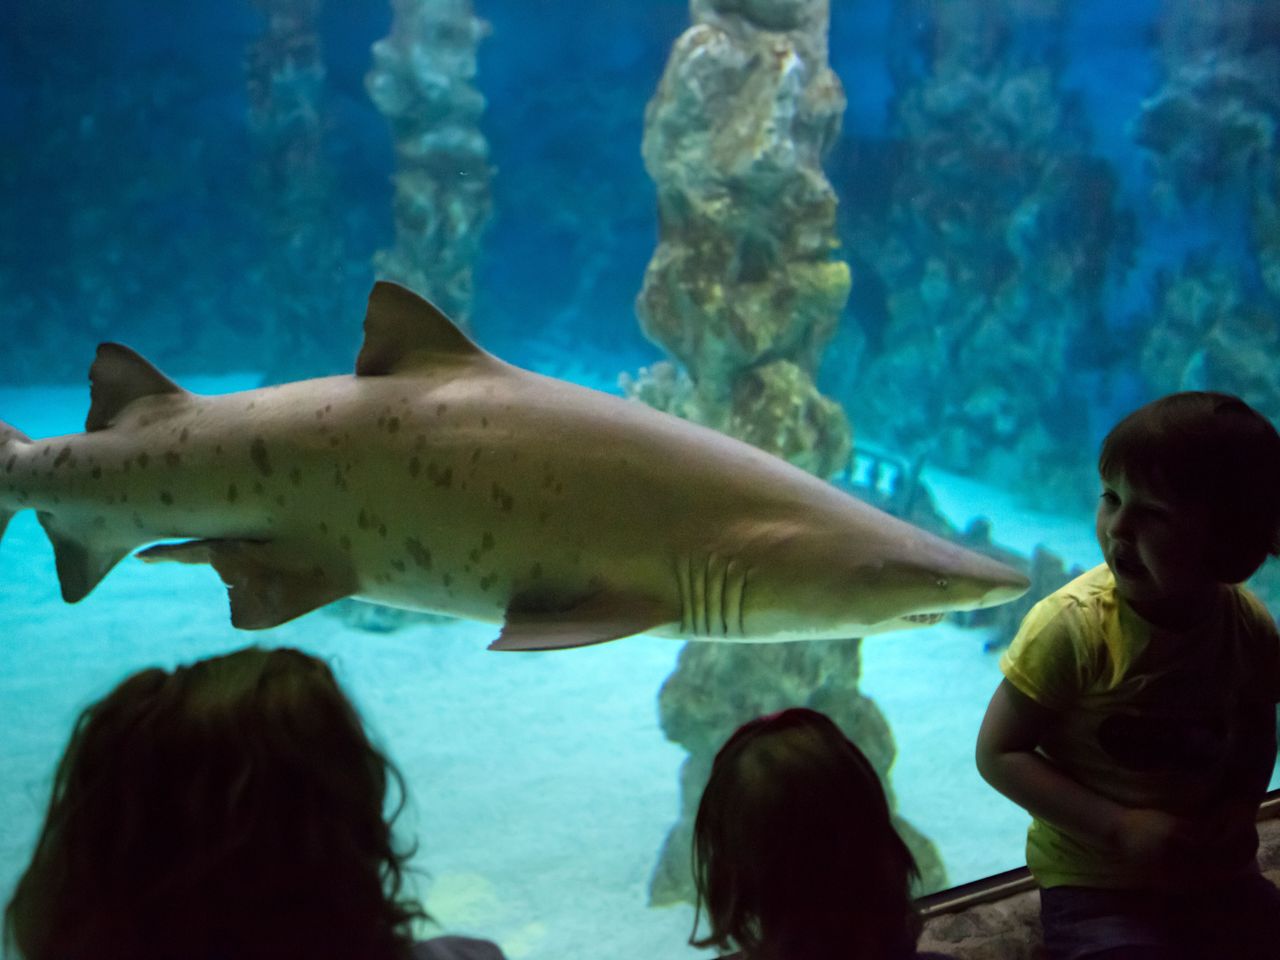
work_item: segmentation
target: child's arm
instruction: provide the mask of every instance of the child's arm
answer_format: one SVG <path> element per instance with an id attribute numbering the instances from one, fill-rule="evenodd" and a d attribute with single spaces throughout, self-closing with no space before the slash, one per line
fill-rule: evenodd
<path id="1" fill-rule="evenodd" d="M 1161 810 L 1128 808 L 1086 788 L 1059 770 L 1036 749 L 1055 713 L 1019 691 L 1007 680 L 1003 680 L 992 698 L 978 736 L 976 760 L 979 773 L 995 789 L 1042 820 L 1086 842 L 1116 851 L 1121 857 L 1140 862 L 1161 862 L 1185 845 L 1188 825 L 1184 820 Z"/>

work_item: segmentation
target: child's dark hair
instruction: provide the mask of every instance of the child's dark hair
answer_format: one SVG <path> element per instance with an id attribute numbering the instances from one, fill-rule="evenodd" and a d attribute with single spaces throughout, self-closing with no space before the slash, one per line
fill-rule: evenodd
<path id="1" fill-rule="evenodd" d="M 403 779 L 368 739 L 359 717 L 324 662 L 296 650 L 250 648 L 173 670 L 147 669 L 131 676 L 81 714 L 56 772 L 50 805 L 32 858 L 5 912 L 5 942 L 27 960 L 203 958 L 404 958 L 410 953 L 412 921 L 427 916 L 417 902 L 400 894 L 411 850 L 397 850 L 391 825 L 405 803 Z M 390 781 L 396 783 L 398 803 L 388 818 L 383 807 Z"/>
<path id="2" fill-rule="evenodd" d="M 1181 392 L 1162 397 L 1129 414 L 1112 429 L 1102 443 L 1098 471 L 1103 478 L 1122 476 L 1181 507 L 1204 510 L 1213 530 L 1208 567 L 1221 583 L 1238 583 L 1250 577 L 1270 554 L 1280 553 L 1280 435 L 1266 418 L 1236 396 L 1209 392 Z"/>
<path id="3" fill-rule="evenodd" d="M 695 818 L 692 857 L 698 905 L 691 945 L 729 950 L 736 944 L 749 960 L 772 957 L 806 960 L 897 955 L 914 946 L 920 927 L 909 889 L 918 872 L 913 856 L 894 829 L 884 790 L 866 757 L 825 715 L 803 707 L 750 721 L 732 735 L 717 754 Z M 705 906 L 710 935 L 696 940 L 698 921 Z"/>

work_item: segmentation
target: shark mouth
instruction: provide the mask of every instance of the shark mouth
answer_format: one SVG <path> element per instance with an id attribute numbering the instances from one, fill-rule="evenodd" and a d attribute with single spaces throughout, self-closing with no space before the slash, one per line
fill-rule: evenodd
<path id="1" fill-rule="evenodd" d="M 945 617 L 945 613 L 928 613 L 924 614 L 913 614 L 903 615 L 902 619 L 915 624 L 926 625 L 930 625 L 938 623 Z"/>

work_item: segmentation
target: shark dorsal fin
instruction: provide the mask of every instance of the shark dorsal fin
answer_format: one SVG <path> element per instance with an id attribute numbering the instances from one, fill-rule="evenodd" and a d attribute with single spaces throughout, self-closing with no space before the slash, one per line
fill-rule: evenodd
<path id="1" fill-rule="evenodd" d="M 90 432 L 106 429 L 130 403 L 141 398 L 160 395 L 187 395 L 184 390 L 138 353 L 123 344 L 107 342 L 99 345 L 95 359 L 90 369 L 91 403 L 85 429 Z"/>
<path id="2" fill-rule="evenodd" d="M 374 376 L 387 375 L 419 368 L 447 358 L 466 359 L 488 356 L 442 312 L 432 304 L 403 286 L 387 281 L 377 281 L 370 294 L 364 328 L 364 341 L 356 362 L 356 376 Z"/>

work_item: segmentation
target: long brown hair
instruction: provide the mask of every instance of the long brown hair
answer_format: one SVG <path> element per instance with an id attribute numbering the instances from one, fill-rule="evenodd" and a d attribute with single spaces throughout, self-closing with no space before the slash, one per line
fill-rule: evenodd
<path id="1" fill-rule="evenodd" d="M 356 712 L 324 662 L 296 650 L 250 648 L 169 671 L 151 668 L 132 675 L 80 715 L 55 775 L 51 801 L 33 856 L 5 912 L 5 943 L 27 960 L 213 958 L 403 958 L 409 954 L 411 922 L 427 915 L 416 901 L 401 894 L 411 848 L 397 849 L 391 825 L 405 803 L 404 780 L 371 743 Z M 388 817 L 383 808 L 392 782 L 398 799 Z"/>
<path id="2" fill-rule="evenodd" d="M 913 856 L 894 829 L 884 790 L 866 757 L 825 715 L 806 708 L 794 708 L 746 723 L 734 733 L 717 754 L 696 817 L 692 851 L 697 907 L 691 945 L 742 950 L 748 960 L 821 960 L 896 957 L 912 951 L 920 926 L 910 893 L 911 881 L 919 875 Z M 704 907 L 711 930 L 707 937 L 696 939 L 698 921 Z"/>

